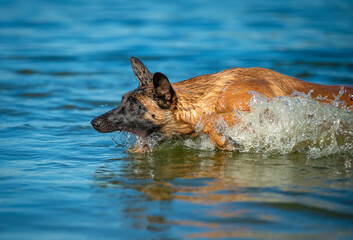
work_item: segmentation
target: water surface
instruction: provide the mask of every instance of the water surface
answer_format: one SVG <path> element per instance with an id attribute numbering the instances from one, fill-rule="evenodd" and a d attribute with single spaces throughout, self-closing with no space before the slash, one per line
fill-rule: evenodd
<path id="1" fill-rule="evenodd" d="M 207 147 L 207 141 L 202 139 L 198 142 L 165 141 L 156 146 L 152 152 L 140 155 L 130 154 L 125 150 L 134 142 L 134 136 L 119 133 L 99 134 L 90 126 L 91 119 L 116 106 L 125 92 L 135 89 L 137 85 L 129 65 L 129 56 L 137 56 L 154 72 L 164 72 L 172 82 L 233 67 L 265 67 L 312 82 L 327 84 L 352 84 L 353 68 L 353 5 L 351 1 L 316 0 L 312 1 L 183 1 L 172 2 L 160 1 L 34 1 L 0 1 L 0 239 L 179 239 L 192 238 L 285 239 L 298 238 L 347 239 L 353 237 L 353 205 L 352 132 L 346 140 L 348 150 L 312 155 L 308 150 L 266 151 L 270 148 L 258 148 L 245 152 L 223 152 Z M 347 117 L 346 123 L 350 124 L 352 118 Z"/>

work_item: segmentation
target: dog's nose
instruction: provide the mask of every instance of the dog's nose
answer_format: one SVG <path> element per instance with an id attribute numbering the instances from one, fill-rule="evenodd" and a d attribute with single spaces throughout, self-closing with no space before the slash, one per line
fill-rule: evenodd
<path id="1" fill-rule="evenodd" d="M 101 125 L 101 121 L 98 119 L 96 118 L 91 121 L 91 125 L 96 129 L 98 129 L 100 126 Z"/>

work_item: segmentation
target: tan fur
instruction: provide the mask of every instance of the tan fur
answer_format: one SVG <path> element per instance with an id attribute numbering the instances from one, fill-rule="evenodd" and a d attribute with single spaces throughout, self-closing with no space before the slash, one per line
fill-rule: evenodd
<path id="1" fill-rule="evenodd" d="M 250 111 L 248 104 L 251 96 L 248 91 L 255 91 L 264 95 L 269 98 L 281 96 L 290 96 L 294 91 L 306 93 L 313 89 L 312 97 L 315 98 L 319 96 L 323 97 L 327 96 L 327 99 L 334 100 L 334 95 L 338 95 L 342 86 L 328 86 L 305 82 L 296 78 L 287 76 L 268 69 L 260 68 L 234 68 L 214 74 L 200 76 L 172 84 L 177 96 L 177 104 L 171 109 L 160 109 L 157 104 L 142 96 L 139 99 L 147 108 L 151 113 L 158 117 L 154 121 L 165 126 L 161 131 L 167 137 L 175 135 L 184 135 L 188 134 L 197 135 L 200 131 L 208 134 L 212 141 L 221 149 L 231 149 L 231 145 L 216 128 L 217 121 L 224 120 L 228 125 L 232 125 L 236 124 L 237 119 L 233 118 L 235 109 L 245 111 Z M 345 92 L 339 100 L 344 100 L 347 106 L 352 106 L 353 86 L 344 86 Z M 319 100 L 323 102 L 329 102 L 326 100 Z"/>

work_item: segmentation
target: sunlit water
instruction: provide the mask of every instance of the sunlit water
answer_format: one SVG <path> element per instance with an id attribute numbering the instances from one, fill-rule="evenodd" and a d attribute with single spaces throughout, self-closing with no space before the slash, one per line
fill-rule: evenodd
<path id="1" fill-rule="evenodd" d="M 197 238 L 284 239 L 293 238 L 349 239 L 353 237 L 352 109 L 341 109 L 317 103 L 308 94 L 296 93 L 291 98 L 283 97 L 270 99 L 252 92 L 251 113 L 234 112 L 243 123 L 233 128 L 223 128 L 226 135 L 238 143 L 241 148 L 231 152 L 217 151 L 205 135 L 195 139 L 152 139 L 153 151 L 143 154 L 131 154 L 126 151 L 135 143 L 135 137 L 125 133 L 99 134 L 90 126 L 91 119 L 115 107 L 124 93 L 133 90 L 137 85 L 129 65 L 129 56 L 137 56 L 154 72 L 164 72 L 173 83 L 198 75 L 212 73 L 232 67 L 265 67 L 312 82 L 327 84 L 352 84 L 353 68 L 353 18 L 351 1 L 180 1 L 173 2 L 159 1 L 0 1 L 0 239 L 174 239 Z"/>

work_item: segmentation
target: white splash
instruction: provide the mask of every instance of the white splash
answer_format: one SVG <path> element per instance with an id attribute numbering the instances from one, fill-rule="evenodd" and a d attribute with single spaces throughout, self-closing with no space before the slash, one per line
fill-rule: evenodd
<path id="1" fill-rule="evenodd" d="M 251 92 L 252 97 L 249 103 L 250 108 L 250 112 L 237 112 L 235 117 L 239 118 L 240 123 L 233 127 L 228 127 L 224 134 L 242 146 L 240 152 L 247 152 L 267 154 L 286 154 L 298 152 L 308 154 L 309 157 L 316 158 L 333 154 L 353 154 L 353 112 L 346 108 L 337 108 L 338 105 L 342 106 L 342 102 L 339 102 L 339 98 L 342 94 L 341 92 L 331 104 L 323 104 L 313 99 L 310 91 L 307 95 L 302 93 L 295 93 L 290 97 L 279 97 L 270 99 L 256 92 Z"/>

